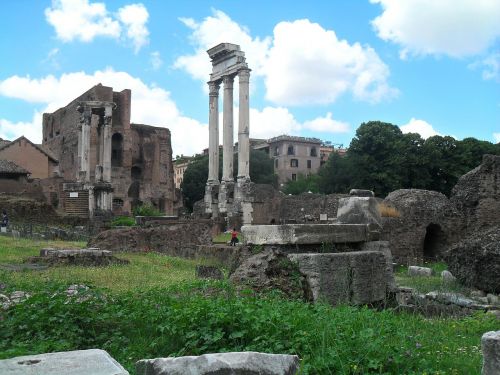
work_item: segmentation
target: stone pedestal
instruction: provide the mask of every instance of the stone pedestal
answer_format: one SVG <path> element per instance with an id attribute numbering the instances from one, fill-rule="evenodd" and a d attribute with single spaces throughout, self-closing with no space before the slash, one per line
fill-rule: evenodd
<path id="1" fill-rule="evenodd" d="M 496 375 L 500 374 L 500 331 L 491 331 L 483 334 L 481 341 L 483 360 L 482 375 Z"/>
<path id="2" fill-rule="evenodd" d="M 205 201 L 205 213 L 211 215 L 212 218 L 218 217 L 219 213 L 218 205 L 219 199 L 219 190 L 220 186 L 218 182 L 216 183 L 210 183 L 206 185 L 205 190 L 204 203 Z"/>
<path id="3" fill-rule="evenodd" d="M 219 196 L 218 203 L 219 213 L 226 214 L 230 215 L 232 212 L 234 199 L 234 195 L 235 185 L 233 181 L 222 181 L 220 185 Z"/>

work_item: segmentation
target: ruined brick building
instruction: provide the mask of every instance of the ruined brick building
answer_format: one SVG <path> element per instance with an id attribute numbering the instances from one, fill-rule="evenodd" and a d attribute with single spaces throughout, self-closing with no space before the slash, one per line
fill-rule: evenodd
<path id="1" fill-rule="evenodd" d="M 114 92 L 112 88 L 98 84 L 64 107 L 43 116 L 43 147 L 51 150 L 58 160 L 59 166 L 58 171 L 60 188 L 55 181 L 48 189 L 53 194 L 59 195 L 56 200 L 59 207 L 68 214 L 80 216 L 92 216 L 102 211 L 112 211 L 116 214 L 128 212 L 141 203 L 150 203 L 164 213 L 172 215 L 174 195 L 171 138 L 170 131 L 166 128 L 130 123 L 131 103 L 131 91 L 127 89 L 120 92 Z"/>

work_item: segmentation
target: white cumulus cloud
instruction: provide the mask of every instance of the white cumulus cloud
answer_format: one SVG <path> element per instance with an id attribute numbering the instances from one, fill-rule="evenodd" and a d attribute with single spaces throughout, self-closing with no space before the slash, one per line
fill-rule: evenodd
<path id="1" fill-rule="evenodd" d="M 106 9 L 106 4 L 102 2 L 89 2 L 89 0 L 52 0 L 51 7 L 45 8 L 45 16 L 48 23 L 54 27 L 58 39 L 64 42 L 69 42 L 76 40 L 83 42 L 90 42 L 97 37 L 109 37 L 115 39 L 123 38 L 132 42 L 136 53 L 145 45 L 149 42 L 148 38 L 149 32 L 146 26 L 149 17 L 149 13 L 143 4 L 133 4 L 127 5 L 119 9 L 116 15 L 113 14 Z"/>
<path id="2" fill-rule="evenodd" d="M 498 133 L 493 133 L 493 138 L 495 142 L 496 143 L 500 143 L 500 132 Z"/>
<path id="3" fill-rule="evenodd" d="M 252 76 L 263 77 L 266 88 L 266 98 L 277 105 L 299 105 L 332 103 L 341 95 L 350 91 L 356 99 L 375 102 L 395 96 L 398 91 L 388 85 L 389 69 L 371 47 L 338 39 L 334 31 L 325 29 L 318 24 L 305 20 L 299 20 L 292 22 L 281 22 L 275 26 L 273 35 L 262 38 L 252 37 L 249 30 L 234 21 L 222 11 L 214 10 L 213 15 L 199 22 L 189 18 L 180 20 L 191 30 L 190 40 L 195 49 L 194 53 L 178 57 L 173 66 L 185 70 L 194 78 L 206 82 L 212 69 L 206 50 L 222 42 L 238 43 L 246 54 L 248 65 L 252 70 Z"/>
<path id="4" fill-rule="evenodd" d="M 304 122 L 303 127 L 310 130 L 318 132 L 339 133 L 345 133 L 349 132 L 350 128 L 348 123 L 340 121 L 334 120 L 332 117 L 332 113 L 329 111 L 325 117 L 319 117 L 315 119 L 308 121 Z"/>
<path id="5" fill-rule="evenodd" d="M 150 62 L 154 70 L 158 70 L 163 64 L 160 53 L 159 51 L 155 51 L 150 54 Z"/>
<path id="6" fill-rule="evenodd" d="M 398 91 L 390 87 L 387 81 L 389 76 L 389 69 L 381 60 L 375 51 L 370 46 L 363 46 L 358 43 L 350 44 L 345 40 L 339 40 L 333 30 L 327 30 L 316 23 L 312 23 L 308 20 L 299 20 L 292 22 L 280 22 L 274 29 L 274 38 L 265 69 L 265 82 L 267 90 L 266 97 L 276 103 L 286 105 L 319 104 L 332 103 L 341 95 L 349 91 L 358 99 L 370 102 L 378 102 L 383 99 L 393 97 Z"/>
<path id="7" fill-rule="evenodd" d="M 406 134 L 407 133 L 418 133 L 424 139 L 428 138 L 435 135 L 442 135 L 436 131 L 431 124 L 423 120 L 412 118 L 407 124 L 400 126 L 401 131 Z"/>
<path id="8" fill-rule="evenodd" d="M 149 17 L 149 13 L 143 4 L 132 4 L 123 7 L 118 10 L 118 18 L 125 26 L 127 30 L 126 32 L 127 38 L 131 40 L 134 46 L 134 49 L 136 53 L 145 45 L 149 42 L 148 38 L 149 32 L 146 26 Z"/>
<path id="9" fill-rule="evenodd" d="M 500 2 L 496 0 L 371 0 L 371 2 L 380 4 L 383 10 L 382 14 L 371 22 L 380 39 L 398 44 L 401 48 L 400 57 L 405 58 L 409 55 L 443 54 L 457 58 L 479 54 L 491 47 L 500 34 Z"/>

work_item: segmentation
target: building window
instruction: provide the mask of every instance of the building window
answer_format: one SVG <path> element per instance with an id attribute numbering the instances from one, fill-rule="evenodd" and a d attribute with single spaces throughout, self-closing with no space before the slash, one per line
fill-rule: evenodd
<path id="1" fill-rule="evenodd" d="M 311 169 L 310 168 L 312 167 L 312 164 L 311 160 L 307 160 L 307 168 Z"/>
<path id="2" fill-rule="evenodd" d="M 298 167 L 298 159 L 291 159 L 290 162 L 290 166 L 296 168 Z"/>
<path id="3" fill-rule="evenodd" d="M 315 157 L 317 156 L 317 151 L 316 147 L 312 147 L 310 151 L 310 156 Z"/>
<path id="4" fill-rule="evenodd" d="M 112 142 L 111 159 L 111 165 L 115 167 L 117 167 L 122 166 L 123 144 L 123 136 L 119 133 L 115 133 L 112 137 L 111 144 Z"/>
<path id="5" fill-rule="evenodd" d="M 291 178 L 292 176 L 291 180 L 292 178 L 292 181 L 296 181 L 297 179 L 297 175 L 296 174 L 292 174 Z"/>
<path id="6" fill-rule="evenodd" d="M 293 145 L 289 145 L 288 147 L 287 154 L 290 155 L 295 155 L 294 148 L 294 146 Z"/>
<path id="7" fill-rule="evenodd" d="M 277 145 L 274 149 L 274 156 L 278 156 L 279 154 L 279 148 Z"/>
<path id="8" fill-rule="evenodd" d="M 279 163 L 277 158 L 276 160 L 275 158 L 275 168 L 278 168 Z"/>

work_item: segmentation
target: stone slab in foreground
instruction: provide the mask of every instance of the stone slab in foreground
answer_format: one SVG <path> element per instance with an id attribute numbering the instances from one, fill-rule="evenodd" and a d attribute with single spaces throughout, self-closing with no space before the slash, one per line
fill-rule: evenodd
<path id="1" fill-rule="evenodd" d="M 29 374 L 46 375 L 114 375 L 129 375 L 129 373 L 104 350 L 96 349 L 90 349 L 88 350 L 83 350 L 64 352 L 60 352 L 23 356 L 4 360 L 0 360 L 0 374 L 5 375 L 25 375 Z"/>
<path id="2" fill-rule="evenodd" d="M 251 374 L 268 375 L 292 375 L 297 373 L 299 366 L 299 360 L 297 356 L 292 355 L 257 353 L 259 352 L 232 352 L 228 353 L 217 353 L 198 356 L 172 357 L 166 358 L 147 359 L 141 360 L 136 363 L 136 375 L 209 375 L 247 375 Z"/>
<path id="3" fill-rule="evenodd" d="M 500 374 L 500 331 L 491 331 L 483 334 L 481 341 L 483 360 L 482 375 L 496 375 Z"/>
<path id="4" fill-rule="evenodd" d="M 332 243 L 355 243 L 378 240 L 380 234 L 378 229 L 371 225 L 363 224 L 287 224 L 283 225 L 251 225 L 243 226 L 241 230 L 246 244 L 263 245 L 285 245 L 294 244 L 301 245 Z"/>

